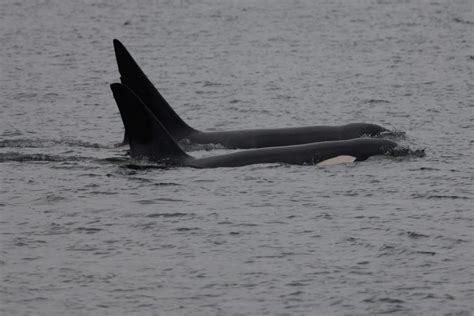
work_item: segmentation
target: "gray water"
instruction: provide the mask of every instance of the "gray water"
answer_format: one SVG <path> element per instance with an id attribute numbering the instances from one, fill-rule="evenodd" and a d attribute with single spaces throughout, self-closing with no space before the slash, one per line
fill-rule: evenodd
<path id="1" fill-rule="evenodd" d="M 474 32 L 473 1 L 450 1 L 230 1 L 117 1 L 3 0 L 0 7 L 1 78 L 0 101 L 0 166 L 2 181 L 0 192 L 0 315 L 246 315 L 250 314 L 297 315 L 470 315 L 474 309 L 472 185 L 473 179 Z M 406 133 L 395 140 L 414 149 L 426 149 L 426 157 L 374 157 L 364 162 L 326 167 L 273 164 L 203 170 L 187 168 L 157 169 L 129 159 L 125 149 L 114 146 L 122 140 L 123 126 L 108 85 L 119 79 L 111 39 L 120 38 L 178 113 L 193 127 L 202 130 L 220 130 L 372 122 Z M 194 156 L 213 155 L 224 150 L 192 151 Z"/>

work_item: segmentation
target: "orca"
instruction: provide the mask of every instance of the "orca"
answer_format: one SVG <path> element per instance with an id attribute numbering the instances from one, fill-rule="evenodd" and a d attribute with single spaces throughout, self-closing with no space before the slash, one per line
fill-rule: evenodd
<path id="1" fill-rule="evenodd" d="M 191 127 L 180 118 L 147 77 L 122 43 L 115 38 L 113 41 L 121 82 L 132 90 L 154 114 L 175 140 L 180 141 L 186 140 L 191 144 L 218 144 L 225 148 L 232 149 L 241 149 L 284 146 L 317 142 L 352 139 L 364 136 L 376 137 L 382 135 L 391 135 L 390 131 L 376 124 L 360 123 L 355 123 L 338 126 L 316 126 L 270 129 L 259 129 L 215 132 L 202 132 Z M 125 132 L 124 143 L 127 143 L 127 136 Z"/>
<path id="2" fill-rule="evenodd" d="M 335 160 L 340 156 L 344 162 L 364 160 L 371 156 L 388 154 L 397 147 L 396 143 L 385 139 L 371 138 L 362 138 L 347 140 L 323 142 L 297 145 L 251 149 L 233 153 L 201 158 L 195 158 L 185 153 L 157 117 L 140 99 L 132 90 L 120 83 L 115 83 L 110 86 L 120 113 L 129 139 L 130 153 L 132 158 L 143 159 L 175 166 L 183 166 L 199 168 L 235 167 L 254 164 L 273 163 L 281 163 L 301 165 L 308 164 L 316 164 L 327 161 Z"/>

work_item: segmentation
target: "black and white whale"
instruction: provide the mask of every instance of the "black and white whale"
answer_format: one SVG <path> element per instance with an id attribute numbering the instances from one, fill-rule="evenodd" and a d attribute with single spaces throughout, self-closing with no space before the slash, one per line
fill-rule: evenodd
<path id="1" fill-rule="evenodd" d="M 352 139 L 364 136 L 378 136 L 382 134 L 390 134 L 390 131 L 378 125 L 365 123 L 355 123 L 338 126 L 317 126 L 271 129 L 260 129 L 216 132 L 203 132 L 195 129 L 186 124 L 171 107 L 147 77 L 121 42 L 114 38 L 114 46 L 118 67 L 121 77 L 121 82 L 132 90 L 154 114 L 176 141 L 188 140 L 192 144 L 219 144 L 225 148 L 233 149 L 242 148 L 255 148 L 284 146 L 317 142 Z"/>
<path id="2" fill-rule="evenodd" d="M 130 153 L 133 158 L 146 159 L 167 164 L 200 168 L 231 167 L 265 163 L 314 164 L 328 162 L 332 160 L 353 161 L 362 161 L 371 156 L 388 154 L 396 148 L 397 144 L 389 140 L 372 138 L 361 138 L 348 140 L 321 142 L 317 143 L 246 150 L 239 152 L 203 158 L 195 158 L 185 153 L 153 112 L 128 88 L 124 84 L 114 83 L 111 88 L 118 107 L 129 139 Z"/>

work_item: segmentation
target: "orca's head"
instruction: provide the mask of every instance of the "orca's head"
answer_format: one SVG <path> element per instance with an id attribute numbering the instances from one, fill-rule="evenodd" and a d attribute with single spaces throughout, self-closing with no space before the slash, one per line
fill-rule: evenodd
<path id="1" fill-rule="evenodd" d="M 365 138 L 356 139 L 351 141 L 351 147 L 352 155 L 356 157 L 356 160 L 361 161 L 366 159 L 369 157 L 377 155 L 388 155 L 392 156 L 394 152 L 398 152 L 399 145 L 392 141 L 384 139 Z"/>
<path id="2" fill-rule="evenodd" d="M 351 124 L 347 124 L 344 129 L 345 134 L 348 135 L 359 137 L 367 136 L 370 137 L 375 137 L 383 135 L 390 135 L 391 133 L 392 132 L 385 128 L 375 124 L 363 123 L 353 123 Z"/>

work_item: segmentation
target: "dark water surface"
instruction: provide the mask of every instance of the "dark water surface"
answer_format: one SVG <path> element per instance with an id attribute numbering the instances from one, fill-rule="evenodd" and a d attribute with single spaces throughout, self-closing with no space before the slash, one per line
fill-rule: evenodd
<path id="1" fill-rule="evenodd" d="M 365 315 L 370 314 L 423 315 L 469 315 L 473 308 L 473 115 L 474 98 L 473 1 L 450 1 L 209 1 L 17 1 L 3 0 L 0 7 L 1 78 L 0 103 L 0 166 L 2 181 L 0 192 L 0 315 L 82 315 L 87 314 L 232 315 L 263 314 L 296 315 Z M 122 138 L 123 127 L 108 85 L 118 79 L 111 39 L 120 38 L 181 116 L 197 129 L 210 130 L 373 122 L 407 133 L 396 140 L 413 148 L 426 148 L 426 157 L 376 157 L 364 162 L 330 167 L 266 165 L 206 170 L 148 168 L 127 158 L 125 149 L 114 147 Z M 208 155 L 223 151 L 197 151 L 193 155 Z"/>

